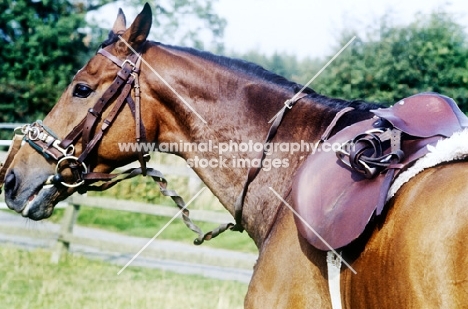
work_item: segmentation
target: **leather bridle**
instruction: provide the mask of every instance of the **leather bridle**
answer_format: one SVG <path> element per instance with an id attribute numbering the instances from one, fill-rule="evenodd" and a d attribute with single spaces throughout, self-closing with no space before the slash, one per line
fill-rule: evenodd
<path id="1" fill-rule="evenodd" d="M 90 155 L 94 150 L 123 107 L 125 103 L 129 106 L 135 121 L 136 131 L 136 143 L 146 143 L 146 131 L 141 116 L 140 92 L 139 77 L 141 61 L 141 54 L 134 53 L 130 55 L 123 61 L 102 48 L 96 53 L 105 57 L 121 68 L 112 83 L 77 126 L 62 140 L 49 128 L 39 120 L 31 124 L 25 125 L 17 129 L 21 131 L 23 137 L 15 136 L 6 161 L 0 170 L 0 189 L 3 184 L 3 180 L 7 170 L 13 158 L 18 151 L 22 140 L 27 142 L 47 159 L 56 161 L 56 170 L 54 175 L 49 176 L 43 186 L 62 186 L 76 189 L 80 194 L 89 191 L 103 191 L 126 179 L 132 178 L 139 175 L 149 176 L 158 183 L 161 194 L 172 198 L 179 208 L 185 225 L 199 235 L 193 242 L 198 245 L 210 239 L 231 228 L 235 224 L 229 223 L 219 225 L 216 229 L 205 233 L 189 219 L 189 212 L 183 199 L 173 190 L 167 189 L 167 182 L 162 173 L 156 169 L 146 167 L 146 163 L 149 158 L 149 154 L 145 152 L 139 152 L 138 157 L 141 166 L 137 168 L 131 168 L 120 173 L 106 173 L 92 172 L 92 164 Z M 66 182 L 61 173 L 66 166 L 72 171 L 73 182 Z M 103 112 L 112 102 L 116 102 L 102 123 L 99 129 L 98 126 Z M 75 145 L 81 137 L 83 150 L 79 156 L 75 156 Z M 131 96 L 132 88 L 135 100 Z M 101 185 L 94 185 L 99 181 Z"/>
<path id="2" fill-rule="evenodd" d="M 132 54 L 122 61 L 104 49 L 100 49 L 97 53 L 105 57 L 117 65 L 120 69 L 112 83 L 77 126 L 62 140 L 40 121 L 23 126 L 21 130 L 24 135 L 24 140 L 40 152 L 48 159 L 57 160 L 56 173 L 49 178 L 46 184 L 60 184 L 66 187 L 79 188 L 82 192 L 88 184 L 98 181 L 105 181 L 114 178 L 114 174 L 96 173 L 91 172 L 92 168 L 89 155 L 93 152 L 105 133 L 114 121 L 125 103 L 129 106 L 134 118 L 136 126 L 136 143 L 144 142 L 146 138 L 145 129 L 141 119 L 140 92 L 138 78 L 140 70 L 141 58 L 139 54 Z M 66 183 L 60 172 L 64 166 L 70 167 L 74 180 Z M 139 152 L 139 159 L 141 166 L 141 174 L 146 175 L 147 170 L 146 165 L 147 153 Z M 104 110 L 114 101 L 114 105 L 98 129 L 97 128 Z M 75 145 L 81 136 L 83 150 L 79 156 L 75 156 Z M 133 87 L 135 101 L 130 94 Z"/>

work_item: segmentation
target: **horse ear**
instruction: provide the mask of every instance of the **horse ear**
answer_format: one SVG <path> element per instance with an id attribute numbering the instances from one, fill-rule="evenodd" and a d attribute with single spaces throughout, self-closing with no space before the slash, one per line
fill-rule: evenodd
<path id="1" fill-rule="evenodd" d="M 113 26 L 112 31 L 115 34 L 123 33 L 126 29 L 126 18 L 121 8 L 119 8 L 118 14 Z"/>
<path id="2" fill-rule="evenodd" d="M 131 46 L 135 50 L 137 50 L 141 44 L 145 42 L 149 33 L 152 23 L 152 12 L 150 7 L 148 3 L 145 3 L 143 10 L 140 12 L 130 27 L 123 33 L 122 38 L 116 45 L 117 52 L 126 55 L 131 52 L 128 47 L 127 44 Z"/>

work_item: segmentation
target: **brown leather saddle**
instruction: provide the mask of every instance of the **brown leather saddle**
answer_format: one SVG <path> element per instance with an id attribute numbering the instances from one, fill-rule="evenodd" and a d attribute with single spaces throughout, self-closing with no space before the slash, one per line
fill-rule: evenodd
<path id="1" fill-rule="evenodd" d="M 338 151 L 320 151 L 310 154 L 297 173 L 293 181 L 292 194 L 294 208 L 303 220 L 295 216 L 296 224 L 300 233 L 315 247 L 322 250 L 336 249 L 347 245 L 359 237 L 372 217 L 380 215 L 384 207 L 388 190 L 398 172 L 406 168 L 428 152 L 426 145 L 434 145 L 441 139 L 446 138 L 468 126 L 468 119 L 451 98 L 435 93 L 421 93 L 402 100 L 389 108 L 373 110 L 375 117 L 352 125 L 342 130 L 325 142 L 329 145 L 342 145 Z"/>

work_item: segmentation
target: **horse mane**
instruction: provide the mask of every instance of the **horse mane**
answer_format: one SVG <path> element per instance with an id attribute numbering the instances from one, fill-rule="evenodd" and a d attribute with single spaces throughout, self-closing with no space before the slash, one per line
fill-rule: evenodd
<path id="1" fill-rule="evenodd" d="M 277 74 L 272 72 L 257 64 L 245 60 L 218 55 L 216 55 L 206 51 L 202 51 L 194 48 L 175 46 L 163 44 L 158 42 L 156 43 L 168 48 L 188 53 L 201 58 L 215 63 L 233 70 L 259 78 L 267 82 L 272 83 L 281 87 L 288 89 L 294 93 L 299 92 L 304 86 L 294 82 L 293 82 Z M 322 95 L 307 87 L 302 91 L 311 99 L 319 103 L 327 106 L 333 109 L 342 109 L 349 106 L 354 108 L 359 111 L 367 111 L 381 107 L 381 105 L 360 100 L 355 100 L 349 101 L 337 98 L 332 98 Z"/>
<path id="2" fill-rule="evenodd" d="M 218 55 L 205 51 L 199 50 L 194 48 L 169 45 L 158 42 L 151 42 L 170 49 L 185 52 L 225 67 L 231 70 L 235 70 L 243 73 L 263 80 L 289 90 L 294 93 L 298 92 L 304 87 L 301 85 L 291 81 L 281 76 L 266 69 L 259 65 L 245 60 Z M 359 111 L 367 111 L 381 107 L 381 105 L 360 100 L 354 100 L 350 101 L 337 98 L 332 98 L 322 95 L 308 87 L 302 91 L 306 93 L 308 98 L 333 109 L 342 109 L 346 107 L 352 107 Z M 112 31 L 110 31 L 107 39 L 101 44 L 101 49 L 115 43 L 119 40 L 119 36 Z"/>

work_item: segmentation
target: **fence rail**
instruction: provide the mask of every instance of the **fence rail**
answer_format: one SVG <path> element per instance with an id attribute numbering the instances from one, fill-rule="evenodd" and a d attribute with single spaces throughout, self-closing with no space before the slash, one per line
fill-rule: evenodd
<path id="1" fill-rule="evenodd" d="M 78 195 L 73 195 L 63 202 L 59 203 L 57 207 L 66 209 L 60 223 L 59 231 L 41 230 L 31 229 L 26 227 L 8 226 L 0 226 L 0 233 L 27 237 L 53 240 L 55 243 L 51 257 L 51 262 L 57 263 L 61 258 L 69 249 L 71 245 L 81 245 L 101 250 L 125 254 L 138 252 L 142 246 L 141 242 L 132 244 L 112 241 L 104 241 L 91 237 L 81 236 L 74 233 L 74 229 L 81 207 L 92 207 L 137 213 L 141 213 L 158 216 L 169 217 L 173 217 L 178 211 L 177 207 L 149 204 L 131 201 L 100 197 L 90 197 Z M 192 252 L 177 253 L 176 260 L 213 264 L 218 266 L 231 267 L 250 268 L 252 264 L 250 260 L 218 258 L 215 256 L 198 256 Z M 230 222 L 234 219 L 227 213 L 202 210 L 190 210 L 190 216 L 193 220 L 217 224 Z M 149 257 L 156 257 L 160 259 L 173 258 L 175 254 L 163 248 L 152 248 L 148 247 L 143 254 Z M 0 208 L 6 208 L 4 202 Z"/>
<path id="2" fill-rule="evenodd" d="M 71 245 L 82 245 L 96 249 L 125 254 L 138 252 L 142 247 L 142 243 L 125 243 L 100 239 L 79 235 L 74 232 L 80 208 L 85 207 L 91 207 L 168 217 L 172 217 L 179 211 L 177 207 L 150 204 L 138 202 L 101 197 L 92 197 L 75 194 L 57 205 L 56 208 L 66 208 L 58 230 L 41 230 L 31 229 L 26 226 L 22 227 L 10 225 L 0 226 L 0 233 L 4 234 L 51 240 L 55 243 L 51 257 L 51 262 L 57 263 L 65 253 L 69 250 Z M 252 269 L 252 257 L 238 257 L 235 253 L 229 258 L 214 255 L 210 253 L 178 252 L 176 254 L 170 249 L 162 247 L 154 248 L 149 247 L 145 249 L 144 255 L 161 259 L 169 258 L 194 263 L 217 265 L 217 266 L 247 269 Z M 189 189 L 198 191 L 202 182 L 194 172 L 189 167 L 162 165 L 157 164 L 157 169 L 164 173 L 189 178 Z M 201 210 L 190 210 L 190 216 L 192 220 L 218 224 L 232 222 L 232 217 L 226 212 L 220 212 Z M 0 123 L 0 129 L 15 129 L 22 124 Z M 10 146 L 10 140 L 0 140 L 0 146 Z M 5 203 L 0 203 L 0 209 L 7 209 Z M 6 154 L 0 151 L 0 162 Z"/>

